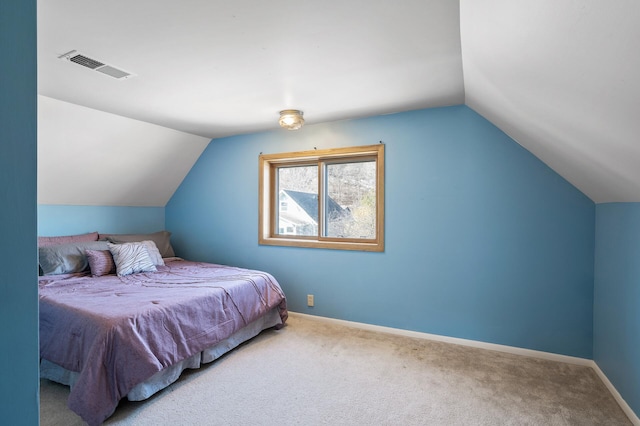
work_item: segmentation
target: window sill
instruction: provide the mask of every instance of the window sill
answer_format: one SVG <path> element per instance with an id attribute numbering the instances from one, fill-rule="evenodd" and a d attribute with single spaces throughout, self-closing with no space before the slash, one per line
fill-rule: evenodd
<path id="1" fill-rule="evenodd" d="M 282 238 L 276 238 L 268 237 L 266 238 L 260 238 L 259 243 L 261 245 L 283 246 L 292 247 L 315 248 L 361 251 L 376 252 L 384 252 L 384 243 L 368 242 L 355 242 L 323 241 L 308 239 Z"/>

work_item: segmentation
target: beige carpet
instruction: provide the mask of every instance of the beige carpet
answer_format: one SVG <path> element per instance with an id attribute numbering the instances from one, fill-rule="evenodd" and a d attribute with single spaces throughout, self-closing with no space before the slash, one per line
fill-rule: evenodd
<path id="1" fill-rule="evenodd" d="M 329 323 L 304 316 L 292 316 L 284 330 L 267 331 L 213 363 L 198 370 L 185 372 L 179 381 L 144 402 L 122 402 L 115 413 L 105 424 L 112 425 L 537 425 L 627 425 L 631 424 L 592 368 L 419 339 L 372 332 Z M 41 425 L 82 425 L 82 421 L 66 407 L 67 387 L 43 380 L 41 384 Z"/>

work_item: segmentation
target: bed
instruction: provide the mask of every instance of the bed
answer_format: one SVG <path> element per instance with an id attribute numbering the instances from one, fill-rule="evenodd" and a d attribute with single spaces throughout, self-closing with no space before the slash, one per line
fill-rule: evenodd
<path id="1" fill-rule="evenodd" d="M 41 377 L 71 386 L 68 406 L 90 425 L 99 425 L 114 412 L 121 399 L 143 400 L 175 381 L 185 368 L 198 368 L 201 364 L 210 362 L 268 328 L 283 326 L 287 318 L 286 298 L 276 279 L 266 272 L 215 264 L 187 261 L 173 256 L 156 258 L 153 270 L 119 274 L 119 264 L 114 273 L 94 274 L 99 267 L 89 263 L 89 252 L 101 252 L 117 261 L 117 253 L 102 248 L 119 249 L 150 243 L 142 242 L 112 243 L 108 241 L 72 242 L 40 249 L 40 266 L 45 269 L 39 279 Z M 53 275 L 47 260 L 51 252 L 73 251 L 78 265 L 61 267 Z M 155 255 L 173 254 L 166 251 Z"/>

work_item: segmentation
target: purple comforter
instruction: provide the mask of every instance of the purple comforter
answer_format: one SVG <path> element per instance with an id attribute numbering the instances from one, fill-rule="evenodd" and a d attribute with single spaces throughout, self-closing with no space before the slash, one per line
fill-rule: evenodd
<path id="1" fill-rule="evenodd" d="M 268 273 L 218 265 L 177 260 L 168 262 L 155 273 L 143 273 L 120 277 L 113 275 L 93 277 L 83 274 L 40 277 L 39 286 L 40 310 L 40 356 L 80 375 L 70 392 L 68 406 L 91 425 L 100 424 L 113 413 L 119 402 L 134 386 L 148 379 L 155 373 L 219 342 L 273 308 L 278 307 L 283 324 L 287 319 L 286 299 L 277 281 Z"/>

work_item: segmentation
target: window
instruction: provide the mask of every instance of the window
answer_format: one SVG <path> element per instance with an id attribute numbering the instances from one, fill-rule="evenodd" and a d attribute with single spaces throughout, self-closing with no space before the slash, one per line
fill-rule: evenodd
<path id="1" fill-rule="evenodd" d="M 296 246 L 351 250 L 384 251 L 384 144 L 370 146 L 260 155 L 259 164 L 259 243 L 265 245 Z"/>

